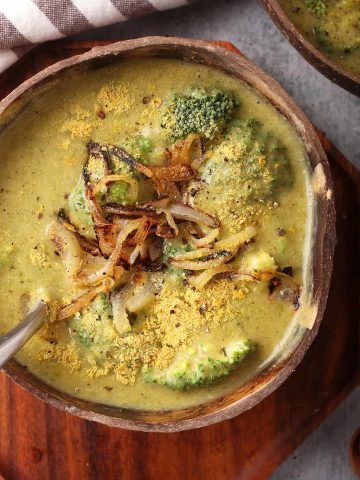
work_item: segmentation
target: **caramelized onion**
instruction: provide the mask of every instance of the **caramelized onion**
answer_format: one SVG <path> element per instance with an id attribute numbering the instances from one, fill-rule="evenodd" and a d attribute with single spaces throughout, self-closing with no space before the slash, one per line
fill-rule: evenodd
<path id="1" fill-rule="evenodd" d="M 169 166 L 156 166 L 150 167 L 153 173 L 153 177 L 161 180 L 174 182 L 177 181 L 181 182 L 190 180 L 194 175 L 194 171 L 190 165 L 171 165 Z"/>
<path id="2" fill-rule="evenodd" d="M 109 203 L 103 206 L 103 210 L 107 213 L 128 217 L 127 216 L 133 217 L 132 216 L 138 217 L 143 216 L 156 216 L 157 214 L 156 210 L 159 209 L 167 208 L 169 204 L 169 199 L 170 198 L 166 197 L 161 199 L 138 204 L 139 205 L 132 205 L 126 206 L 116 203 Z"/>
<path id="3" fill-rule="evenodd" d="M 219 241 L 214 244 L 214 248 L 219 249 L 229 249 L 234 250 L 232 249 L 238 250 L 240 246 L 248 242 L 257 234 L 258 230 L 255 226 L 249 226 L 240 232 L 235 234 L 234 234 Z"/>
<path id="4" fill-rule="evenodd" d="M 176 238 L 176 234 L 177 230 L 175 230 L 166 222 L 168 221 L 162 221 L 160 220 L 156 225 L 155 230 L 155 234 L 160 237 L 167 239 L 171 239 Z"/>
<path id="5" fill-rule="evenodd" d="M 204 143 L 202 137 L 194 133 L 190 133 L 184 141 L 180 140 L 177 140 L 172 147 L 171 151 L 168 151 L 169 161 L 171 165 L 190 164 L 193 168 L 197 169 L 201 164 L 203 160 L 204 148 Z"/>
<path id="6" fill-rule="evenodd" d="M 81 279 L 86 276 L 96 272 L 97 271 L 104 267 L 107 261 L 104 257 L 100 256 L 93 256 L 90 254 L 86 254 L 85 252 L 84 256 L 84 260 L 82 268 L 80 274 L 74 278 L 74 281 L 81 284 Z"/>
<path id="7" fill-rule="evenodd" d="M 82 236 L 79 232 L 76 226 L 72 224 L 66 213 L 64 209 L 59 209 L 57 216 L 58 221 L 68 230 L 75 233 L 81 247 L 86 253 L 90 253 L 91 255 L 96 256 L 100 255 L 100 251 L 96 240 Z"/>
<path id="8" fill-rule="evenodd" d="M 94 227 L 99 247 L 101 254 L 104 258 L 109 258 L 115 246 L 117 236 L 121 227 L 118 223 L 113 223 L 111 224 L 99 225 Z"/>
<path id="9" fill-rule="evenodd" d="M 142 245 L 137 245 L 134 249 L 130 255 L 129 260 L 129 264 L 132 265 L 134 264 L 140 254 L 141 246 Z"/>
<path id="10" fill-rule="evenodd" d="M 190 252 L 179 254 L 169 260 L 170 263 L 176 267 L 188 270 L 205 270 L 216 267 L 229 261 L 236 255 L 241 245 L 249 241 L 257 232 L 256 228 L 252 226 L 249 226 L 239 233 L 233 235 L 215 243 L 212 249 L 204 248 Z M 193 261 L 190 259 L 201 258 L 201 260 Z"/>
<path id="11" fill-rule="evenodd" d="M 178 268 L 181 268 L 187 270 L 191 270 L 196 271 L 201 270 L 205 270 L 216 267 L 229 261 L 234 256 L 232 252 L 223 250 L 221 251 L 216 251 L 199 261 L 183 260 L 174 260 L 173 258 L 169 259 L 169 263 Z"/>
<path id="12" fill-rule="evenodd" d="M 178 219 L 185 220 L 197 223 L 203 224 L 210 227 L 215 228 L 219 227 L 219 221 L 214 217 L 200 210 L 185 204 L 177 203 L 172 203 L 169 207 L 169 211 L 174 217 Z"/>
<path id="13" fill-rule="evenodd" d="M 254 281 L 258 282 L 262 279 L 261 276 L 260 272 L 252 272 L 236 271 L 230 273 L 229 278 L 231 278 L 231 280 L 242 281 Z"/>
<path id="14" fill-rule="evenodd" d="M 119 235 L 118 235 L 115 247 L 106 263 L 104 267 L 98 271 L 85 277 L 79 278 L 80 281 L 85 284 L 89 284 L 96 283 L 100 281 L 105 277 L 113 275 L 114 269 L 121 257 L 121 252 L 125 241 L 130 234 L 139 227 L 140 223 L 140 219 L 135 220 L 128 220 L 127 222 L 120 231 Z"/>
<path id="15" fill-rule="evenodd" d="M 197 275 L 196 275 L 189 277 L 188 282 L 194 287 L 198 290 L 202 289 L 213 277 L 221 273 L 228 272 L 229 272 L 230 267 L 227 265 L 220 265 L 220 266 L 208 269 Z"/>
<path id="16" fill-rule="evenodd" d="M 113 282 L 108 278 L 102 280 L 101 284 L 100 284 L 94 288 L 88 290 L 88 291 L 72 300 L 69 304 L 63 306 L 59 312 L 57 320 L 61 321 L 64 320 L 74 315 L 81 310 L 88 306 L 95 298 L 100 293 L 109 291 L 113 287 Z"/>
<path id="17" fill-rule="evenodd" d="M 113 312 L 114 326 L 119 333 L 122 334 L 131 331 L 131 326 L 127 312 L 133 313 L 137 313 L 146 307 L 154 298 L 154 294 L 157 289 L 156 282 L 152 280 L 151 276 L 146 273 L 135 273 L 128 282 L 126 286 L 117 292 L 111 295 L 111 301 Z"/>
<path id="18" fill-rule="evenodd" d="M 189 260 L 193 260 L 201 258 L 206 256 L 213 252 L 213 250 L 209 248 L 200 248 L 198 249 L 193 250 L 186 252 L 182 252 L 178 253 L 172 257 L 173 260 L 178 261 Z"/>
<path id="19" fill-rule="evenodd" d="M 113 174 L 113 170 L 112 169 L 110 160 L 108 157 L 107 153 L 103 150 L 102 149 L 99 143 L 95 143 L 91 141 L 90 141 L 87 146 L 88 153 L 89 157 L 90 155 L 101 160 L 104 166 L 105 176 L 107 176 Z"/>
<path id="20" fill-rule="evenodd" d="M 87 291 L 62 308 L 59 315 L 60 320 L 68 318 L 87 306 L 100 293 L 125 283 L 122 289 L 111 295 L 115 328 L 120 333 L 128 332 L 131 328 L 128 312 L 137 313 L 153 299 L 159 282 L 153 282 L 152 274 L 139 273 L 161 256 L 164 238 L 173 239 L 179 235 L 178 224 L 184 221 L 190 232 L 192 245 L 196 247 L 194 251 L 180 253 L 169 259 L 169 263 L 183 269 L 202 272 L 189 278 L 189 284 L 200 290 L 215 276 L 222 275 L 234 280 L 245 279 L 256 281 L 274 278 L 274 272 L 248 273 L 235 270 L 228 263 L 238 252 L 240 247 L 251 239 L 258 232 L 254 226 L 247 227 L 241 232 L 216 242 L 220 224 L 216 217 L 180 201 L 186 182 L 193 179 L 204 158 L 204 141 L 199 135 L 191 134 L 185 140 L 176 142 L 168 156 L 169 164 L 162 166 L 145 166 L 119 147 L 90 142 L 88 146 L 89 155 L 101 159 L 104 165 L 105 175 L 93 186 L 87 164 L 83 170 L 85 197 L 94 225 L 96 240 L 88 239 L 80 235 L 63 210 L 59 218 L 62 223 L 51 227 L 50 234 L 57 245 L 69 273 L 78 284 L 87 287 Z M 161 199 L 134 205 L 111 203 L 101 206 L 96 196 L 111 182 L 126 182 L 130 187 L 133 203 L 138 198 L 138 182 L 129 175 L 113 175 L 110 158 L 114 155 L 152 181 Z M 288 296 L 290 281 L 286 279 L 286 290 L 277 292 L 274 297 Z M 151 264 L 150 267 L 162 268 L 162 264 Z M 281 275 L 276 271 L 276 278 Z M 130 271 L 125 271 L 124 266 Z"/>
<path id="21" fill-rule="evenodd" d="M 219 228 L 214 228 L 209 231 L 206 235 L 198 239 L 194 238 L 193 241 L 196 247 L 203 247 L 211 244 L 215 241 L 218 236 L 220 231 Z"/>
<path id="22" fill-rule="evenodd" d="M 70 230 L 66 229 L 63 225 L 56 221 L 53 221 L 47 228 L 47 233 L 61 256 L 68 274 L 73 277 L 80 273 L 83 263 L 83 253 L 78 240 L 76 233 Z"/>
<path id="23" fill-rule="evenodd" d="M 152 178 L 154 174 L 151 169 L 140 162 L 133 157 L 129 155 L 126 151 L 119 147 L 112 145 L 107 145 L 102 148 L 105 148 L 107 152 L 117 157 L 130 167 L 144 174 L 147 178 Z"/>
<path id="24" fill-rule="evenodd" d="M 191 166 L 192 164 L 193 169 L 198 170 L 203 162 L 205 157 L 205 145 L 203 137 L 199 137 L 197 145 L 197 148 L 195 157 L 192 161 Z"/>
<path id="25" fill-rule="evenodd" d="M 177 186 L 175 182 L 171 181 L 167 181 L 161 180 L 158 178 L 154 177 L 155 188 L 159 196 L 163 197 L 165 196 L 171 198 L 172 201 L 180 202 L 182 197 L 181 193 L 178 186 Z"/>
<path id="26" fill-rule="evenodd" d="M 268 271 L 246 272 L 235 269 L 229 265 L 223 265 L 221 266 L 204 271 L 198 275 L 189 277 L 188 282 L 197 289 L 202 289 L 214 276 L 218 276 L 221 278 L 226 278 L 233 281 L 253 281 L 258 282 L 262 280 L 270 280 L 276 278 L 280 278 L 286 281 L 287 285 L 286 286 L 291 292 L 291 299 L 299 292 L 299 286 L 292 277 L 282 272 L 274 271 Z M 274 295 L 273 299 L 279 299 L 277 293 L 273 294 L 279 289 L 276 285 L 274 290 L 270 296 Z"/>
<path id="27" fill-rule="evenodd" d="M 157 214 L 155 208 L 148 204 L 144 205 L 134 205 L 124 206 L 120 204 L 116 203 L 109 203 L 104 205 L 103 209 L 106 213 L 118 215 L 126 217 L 156 216 Z"/>
<path id="28" fill-rule="evenodd" d="M 157 209 L 157 213 L 159 214 L 163 213 L 165 216 L 166 220 L 168 224 L 171 228 L 175 236 L 175 238 L 178 234 L 178 229 L 173 217 L 169 209 L 167 208 L 163 208 L 161 209 Z"/>
<path id="29" fill-rule="evenodd" d="M 150 261 L 153 262 L 159 258 L 162 253 L 163 249 L 163 245 L 164 241 L 161 237 L 155 237 L 153 241 L 150 241 L 149 248 L 148 247 Z"/>
<path id="30" fill-rule="evenodd" d="M 135 202 L 138 196 L 138 182 L 133 178 L 127 175 L 116 175 L 112 174 L 101 178 L 96 184 L 93 190 L 93 195 L 95 195 L 102 191 L 103 188 L 107 186 L 107 184 L 113 182 L 117 181 L 121 181 L 126 183 L 130 186 L 131 194 L 131 200 Z"/>
<path id="31" fill-rule="evenodd" d="M 119 147 L 112 145 L 104 145 L 92 143 L 92 146 L 98 150 L 116 156 L 129 166 L 143 174 L 147 177 L 153 179 L 154 182 L 161 181 L 168 181 L 172 182 L 179 181 L 186 181 L 194 176 L 194 171 L 190 165 L 154 166 L 150 167 L 143 164 L 127 153 L 126 151 Z"/>
<path id="32" fill-rule="evenodd" d="M 108 224 L 106 220 L 103 215 L 102 210 L 95 195 L 93 186 L 90 181 L 89 174 L 88 176 L 86 165 L 83 170 L 83 176 L 85 184 L 85 197 L 89 211 L 95 226 L 100 226 Z"/>
<path id="33" fill-rule="evenodd" d="M 171 149 L 167 149 L 166 152 L 168 163 L 169 164 L 171 165 L 188 164 L 190 163 L 189 159 L 184 153 L 183 149 L 184 145 L 184 141 L 182 140 L 176 140 Z"/>
<path id="34" fill-rule="evenodd" d="M 147 221 L 151 219 L 151 226 L 155 225 L 155 231 L 156 235 L 166 238 L 175 238 L 178 233 L 178 229 L 169 209 L 165 208 L 155 208 L 149 204 L 125 207 L 118 204 L 107 204 L 104 208 L 105 212 L 114 214 L 123 215 L 127 217 L 142 217 L 147 219 Z"/>
<path id="35" fill-rule="evenodd" d="M 149 207 L 155 209 L 155 210 L 161 208 L 168 208 L 170 202 L 170 198 L 168 197 L 162 197 L 162 198 L 145 202 L 141 204 L 138 204 L 139 207 Z"/>
<path id="36" fill-rule="evenodd" d="M 101 254 L 100 250 L 96 241 L 92 239 L 87 238 L 83 236 L 77 232 L 76 234 L 80 245 L 83 251 L 93 256 L 100 256 Z"/>
<path id="37" fill-rule="evenodd" d="M 193 178 L 195 173 L 190 164 L 180 164 L 165 166 L 148 166 L 144 165 L 121 148 L 113 145 L 104 145 L 93 143 L 91 143 L 92 148 L 91 152 L 98 151 L 116 156 L 133 169 L 136 170 L 152 180 L 159 194 L 166 195 L 170 195 L 172 199 L 180 200 L 180 191 L 174 182 L 186 182 Z"/>
<path id="38" fill-rule="evenodd" d="M 128 245 L 133 246 L 137 246 L 143 243 L 148 235 L 153 224 L 153 219 L 150 217 L 142 217 L 140 220 L 139 225 L 136 232 L 134 237 L 128 240 Z"/>
<path id="39" fill-rule="evenodd" d="M 125 286 L 123 289 L 119 291 L 112 294 L 111 295 L 110 299 L 112 307 L 113 319 L 113 325 L 117 332 L 122 335 L 123 334 L 131 331 L 131 326 L 125 306 L 126 298 L 129 291 Z"/>
<path id="40" fill-rule="evenodd" d="M 157 289 L 155 282 L 153 282 L 150 274 L 146 273 L 136 274 L 134 276 L 136 280 L 134 282 L 130 294 L 127 299 L 126 303 L 126 307 L 129 312 L 133 313 L 137 313 L 146 307 L 150 302 L 154 300 L 154 294 Z"/>
<path id="41" fill-rule="evenodd" d="M 258 272 L 261 279 L 269 280 L 269 286 L 270 299 L 278 301 L 286 300 L 291 301 L 294 305 L 297 310 L 299 307 L 300 287 L 293 278 L 289 275 L 283 272 L 275 271 L 277 272 L 265 271 Z"/>

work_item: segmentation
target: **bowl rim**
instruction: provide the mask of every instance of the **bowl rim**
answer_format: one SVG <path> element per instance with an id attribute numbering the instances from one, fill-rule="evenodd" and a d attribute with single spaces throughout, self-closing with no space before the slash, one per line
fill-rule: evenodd
<path id="1" fill-rule="evenodd" d="M 270 17 L 281 32 L 291 44 L 310 64 L 331 81 L 337 84 L 355 95 L 360 96 L 360 75 L 356 75 L 348 71 L 333 61 L 317 48 L 308 40 L 304 36 L 301 32 L 289 18 L 277 0 L 261 0 L 264 7 Z"/>
<path id="2" fill-rule="evenodd" d="M 110 63 L 116 57 L 124 58 L 143 57 L 147 54 L 158 57 L 178 58 L 195 63 L 204 63 L 244 81 L 263 95 L 296 129 L 306 148 L 312 170 L 320 164 L 323 175 L 323 188 L 316 197 L 317 228 L 312 251 L 314 287 L 314 324 L 312 329 L 307 330 L 294 349 L 283 362 L 266 368 L 243 386 L 237 387 L 216 399 L 201 405 L 179 409 L 157 411 L 133 410 L 97 404 L 72 397 L 48 385 L 31 374 L 21 364 L 14 360 L 8 362 L 4 369 L 5 373 L 19 385 L 36 397 L 61 410 L 86 419 L 131 430 L 172 432 L 205 426 L 233 417 L 253 407 L 277 388 L 284 382 L 301 361 L 317 334 L 324 312 L 329 290 L 333 255 L 336 241 L 334 200 L 332 194 L 327 196 L 326 192 L 333 192 L 333 188 L 329 165 L 324 151 L 312 125 L 300 109 L 279 84 L 246 58 L 204 41 L 171 37 L 145 37 L 139 39 L 116 42 L 112 44 L 94 48 L 86 53 L 63 60 L 48 67 L 24 82 L 0 102 L 0 115 L 26 93 L 61 74 L 71 68 L 85 68 L 91 62 Z"/>

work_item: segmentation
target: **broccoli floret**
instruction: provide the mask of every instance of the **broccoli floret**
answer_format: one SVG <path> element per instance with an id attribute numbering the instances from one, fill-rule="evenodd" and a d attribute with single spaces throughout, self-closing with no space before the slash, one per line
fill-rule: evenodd
<path id="1" fill-rule="evenodd" d="M 119 182 L 110 186 L 108 189 L 106 197 L 107 197 L 107 201 L 112 202 L 120 203 L 122 204 L 126 204 L 128 199 L 127 195 L 128 193 L 129 188 L 128 184 L 127 184 L 123 182 Z"/>
<path id="2" fill-rule="evenodd" d="M 256 119 L 238 120 L 233 121 L 225 138 L 223 144 L 214 150 L 214 154 L 203 167 L 202 178 L 208 183 L 217 188 L 226 192 L 237 192 L 237 196 L 244 200 L 265 199 L 271 196 L 281 187 L 291 185 L 293 181 L 293 175 L 286 148 L 275 138 L 268 133 Z"/>
<path id="3" fill-rule="evenodd" d="M 141 154 L 145 154 L 151 152 L 153 148 L 153 144 L 150 138 L 148 137 L 143 136 L 139 136 L 137 140 L 137 145 Z"/>
<path id="4" fill-rule="evenodd" d="M 165 128 L 172 140 L 184 138 L 191 133 L 196 133 L 201 134 L 210 139 L 223 127 L 227 121 L 231 119 L 234 110 L 238 105 L 237 100 L 230 94 L 222 91 L 216 90 L 209 93 L 202 89 L 190 89 L 187 94 L 182 95 L 176 94 L 165 107 L 167 108 L 163 118 L 161 126 Z"/>
<path id="5" fill-rule="evenodd" d="M 177 355 L 175 359 L 167 369 L 163 370 L 152 368 L 147 369 L 144 373 L 145 382 L 161 384 L 177 390 L 186 390 L 191 388 L 208 386 L 228 375 L 237 368 L 253 349 L 252 343 L 248 340 L 244 341 L 242 340 L 223 347 L 217 354 L 210 356 L 209 349 L 207 345 L 203 343 L 193 345 Z"/>
<path id="6" fill-rule="evenodd" d="M 290 186 L 293 182 L 293 176 L 290 163 L 286 149 L 277 138 L 274 137 L 263 129 L 260 123 L 253 119 L 243 122 L 238 122 L 234 124 L 235 129 L 234 133 L 240 142 L 244 144 L 246 152 L 246 160 L 243 164 L 241 176 L 247 185 L 249 195 L 255 198 L 259 197 L 264 198 L 272 195 L 275 191 L 283 186 Z"/>
<path id="7" fill-rule="evenodd" d="M 163 248 L 163 262 L 168 265 L 167 270 L 170 273 L 176 275 L 183 275 L 184 271 L 183 269 L 174 266 L 168 263 L 169 258 L 172 257 L 178 253 L 188 252 L 192 250 L 192 247 L 188 244 L 183 243 L 178 239 L 170 241 L 165 241 Z"/>
<path id="8" fill-rule="evenodd" d="M 110 303 L 109 298 L 105 293 L 100 293 L 94 300 L 91 305 L 91 308 L 95 310 L 99 315 L 106 315 L 110 317 L 112 316 L 112 308 Z"/>
<path id="9" fill-rule="evenodd" d="M 85 196 L 85 189 L 83 176 L 81 175 L 74 189 L 69 196 L 68 200 L 69 204 L 71 220 L 79 227 L 85 230 L 85 233 L 91 237 L 94 233 L 92 220 Z M 104 202 L 113 202 L 125 204 L 129 201 L 128 196 L 130 189 L 127 183 L 120 181 L 109 186 L 104 197 L 101 193 L 97 194 L 100 205 Z M 104 165 L 100 159 L 92 157 L 89 161 L 86 167 L 91 180 L 94 184 L 105 175 Z M 117 158 L 109 158 L 113 170 L 115 174 L 121 174 L 133 176 L 129 166 L 122 162 Z"/>
<path id="10" fill-rule="evenodd" d="M 304 0 L 305 5 L 319 18 L 324 15 L 325 12 L 327 7 L 324 1 L 322 0 Z"/>
<path id="11" fill-rule="evenodd" d="M 116 144 L 127 152 L 133 157 L 139 161 L 144 164 L 148 164 L 149 160 L 149 155 L 154 151 L 154 145 L 153 141 L 150 137 L 143 135 L 137 135 L 139 136 L 123 137 Z M 137 173 L 133 171 L 116 157 L 113 157 L 112 160 L 114 169 L 122 168 L 122 163 L 127 171 L 115 172 L 118 173 L 128 174 L 132 175 Z"/>
<path id="12" fill-rule="evenodd" d="M 173 256 L 178 253 L 188 252 L 192 250 L 191 246 L 187 243 L 183 243 L 178 239 L 170 241 L 168 240 L 164 242 L 163 252 L 163 260 L 164 262 L 168 262 L 169 258 Z"/>
<path id="13" fill-rule="evenodd" d="M 332 43 L 329 38 L 328 33 L 323 26 L 316 26 L 313 28 L 313 32 L 316 42 L 320 48 L 321 47 L 324 52 L 330 54 L 334 51 Z"/>
<path id="14" fill-rule="evenodd" d="M 73 336 L 84 346 L 88 346 L 92 344 L 105 344 L 116 335 L 112 327 L 112 308 L 108 296 L 105 294 L 99 294 L 91 304 L 87 308 L 83 309 L 80 313 L 76 314 L 70 322 L 70 326 Z"/>
<path id="15" fill-rule="evenodd" d="M 91 216 L 86 202 L 84 188 L 84 182 L 81 176 L 76 186 L 70 195 L 68 200 L 69 204 L 71 218 L 74 222 L 76 224 L 88 230 L 92 231 L 93 224 Z"/>
<path id="16" fill-rule="evenodd" d="M 332 53 L 333 52 L 333 48 L 332 44 L 329 39 L 328 34 L 328 32 L 321 26 L 316 26 L 313 28 L 313 32 L 317 45 L 322 48 L 324 52 L 328 53 Z"/>
<path id="17" fill-rule="evenodd" d="M 91 337 L 90 336 L 88 331 L 86 330 L 77 330 L 77 332 L 76 334 L 79 341 L 82 345 L 86 347 L 90 346 L 93 342 L 93 338 Z M 76 322 L 72 322 L 73 324 Z"/>

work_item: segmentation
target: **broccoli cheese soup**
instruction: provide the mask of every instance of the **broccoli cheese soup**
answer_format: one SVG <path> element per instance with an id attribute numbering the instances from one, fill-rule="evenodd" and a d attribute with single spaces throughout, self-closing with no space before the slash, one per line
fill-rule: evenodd
<path id="1" fill-rule="evenodd" d="M 313 45 L 319 49 L 330 59 L 349 72 L 357 76 L 360 76 L 360 0 L 278 0 L 281 6 L 290 19 L 300 31 Z"/>
<path id="2" fill-rule="evenodd" d="M 311 294 L 310 252 L 312 224 L 312 192 L 310 187 L 308 159 L 304 147 L 294 128 L 263 98 L 246 84 L 211 68 L 178 60 L 154 58 L 131 60 L 65 77 L 40 93 L 0 134 L 0 219 L 1 333 L 15 325 L 40 298 L 48 303 L 49 321 L 18 354 L 17 359 L 41 380 L 75 397 L 116 406 L 147 409 L 178 408 L 205 402 L 247 381 L 267 366 L 284 347 L 301 314 L 306 296 Z"/>

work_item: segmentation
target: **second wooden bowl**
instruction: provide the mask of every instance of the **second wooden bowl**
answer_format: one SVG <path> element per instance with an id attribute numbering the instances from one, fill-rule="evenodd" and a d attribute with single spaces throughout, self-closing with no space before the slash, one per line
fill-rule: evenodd
<path id="1" fill-rule="evenodd" d="M 315 181 L 315 198 L 314 207 L 315 227 L 312 252 L 313 290 L 309 311 L 314 322 L 312 329 L 297 326 L 285 350 L 280 353 L 274 362 L 249 382 L 216 399 L 195 407 L 162 411 L 152 411 L 123 409 L 81 400 L 70 396 L 42 382 L 14 360 L 7 364 L 5 371 L 16 382 L 37 397 L 62 410 L 86 419 L 93 420 L 112 426 L 136 430 L 170 432 L 199 427 L 233 417 L 254 406 L 283 383 L 300 362 L 317 334 L 324 312 L 329 289 L 335 239 L 333 189 L 328 162 L 314 129 L 300 109 L 278 84 L 245 58 L 205 42 L 176 38 L 151 37 L 116 43 L 109 46 L 95 48 L 88 53 L 62 61 L 46 69 L 23 83 L 0 103 L 0 129 L 21 112 L 28 102 L 33 101 L 39 91 L 75 71 L 84 71 L 136 57 L 170 57 L 211 66 L 244 81 L 265 97 L 294 126 L 305 146 Z"/>
<path id="2" fill-rule="evenodd" d="M 290 20 L 280 5 L 277 0 L 261 0 L 266 10 L 271 18 L 280 30 L 289 41 L 307 61 L 329 79 L 354 94 L 360 97 L 360 76 L 355 76 L 341 67 L 331 60 L 324 54 L 307 40 Z"/>

